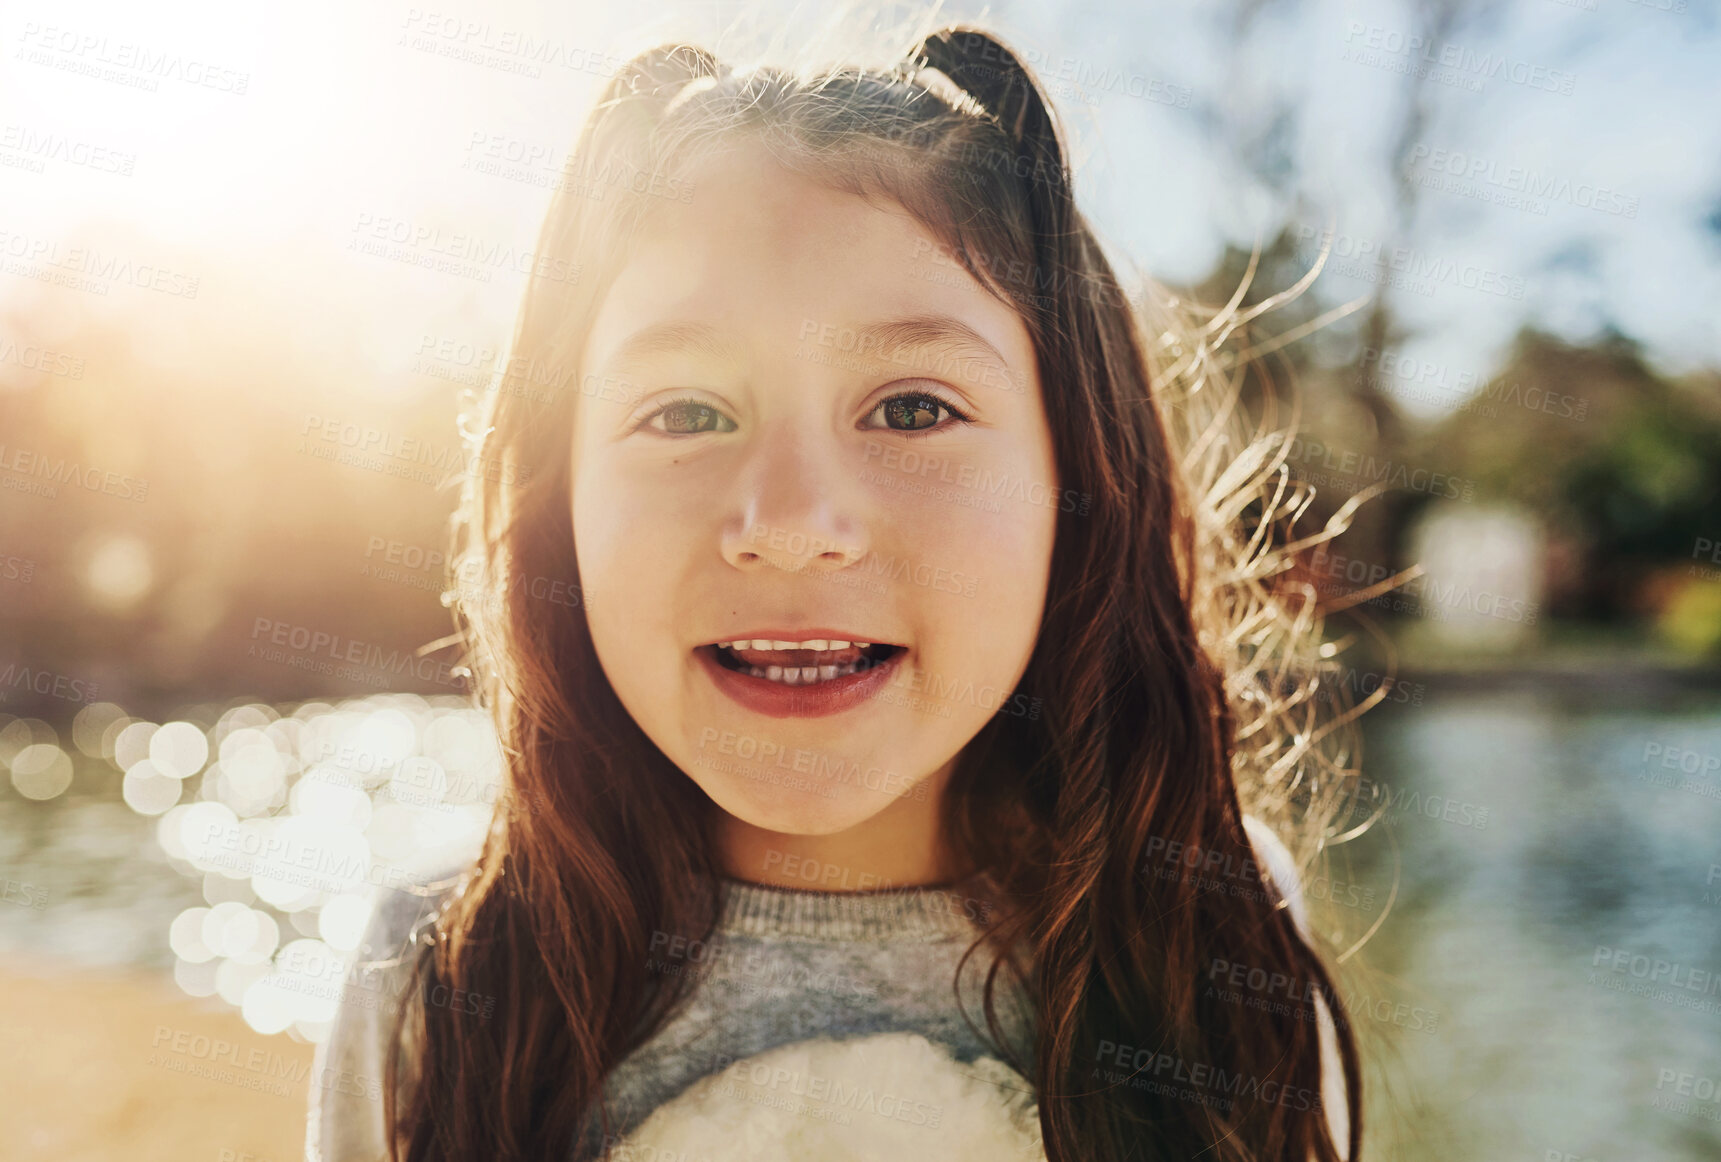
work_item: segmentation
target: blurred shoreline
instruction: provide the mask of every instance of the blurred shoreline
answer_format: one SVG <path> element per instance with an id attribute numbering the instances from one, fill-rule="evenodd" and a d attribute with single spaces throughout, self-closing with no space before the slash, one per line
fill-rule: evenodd
<path id="1" fill-rule="evenodd" d="M 1683 665 L 1655 659 L 1626 656 L 1601 660 L 1592 655 L 1570 656 L 1554 654 L 1528 658 L 1512 658 L 1493 663 L 1470 659 L 1459 665 L 1426 660 L 1400 666 L 1399 680 L 1419 682 L 1439 691 L 1480 691 L 1537 687 L 1577 691 L 1614 689 L 1626 687 L 1647 691 L 1721 690 L 1721 664 L 1709 663 Z"/>
<path id="2" fill-rule="evenodd" d="M 216 999 L 191 999 L 176 987 L 170 974 L 145 970 L 87 969 L 9 954 L 0 957 L 0 1091 L 7 1095 L 7 1115 L 0 1119 L 0 1158 L 7 1162 L 173 1162 L 234 1160 L 284 1162 L 302 1157 L 312 1045 L 256 1034 L 233 1009 Z"/>

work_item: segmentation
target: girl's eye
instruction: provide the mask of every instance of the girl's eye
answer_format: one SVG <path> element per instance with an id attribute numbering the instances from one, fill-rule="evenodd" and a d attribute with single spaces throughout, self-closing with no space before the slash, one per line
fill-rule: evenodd
<path id="1" fill-rule="evenodd" d="M 921 391 L 901 393 L 884 399 L 870 415 L 875 416 L 883 412 L 885 429 L 912 436 L 927 434 L 951 425 L 939 423 L 939 413 L 944 411 L 960 423 L 973 422 L 969 415 L 937 394 Z M 640 422 L 639 427 L 649 427 L 670 436 L 685 436 L 735 430 L 735 423 L 709 404 L 695 398 L 682 398 L 666 402 Z"/>
<path id="2" fill-rule="evenodd" d="M 667 402 L 643 420 L 640 426 L 655 426 L 653 422 L 662 416 L 664 421 L 663 426 L 654 428 L 669 435 L 691 435 L 734 430 L 734 424 L 708 404 L 696 399 L 686 398 Z"/>
<path id="3" fill-rule="evenodd" d="M 923 435 L 950 425 L 939 425 L 939 411 L 945 411 L 961 423 L 972 423 L 972 418 L 939 395 L 923 391 L 896 394 L 882 401 L 872 416 L 883 412 L 887 429 L 909 435 Z"/>

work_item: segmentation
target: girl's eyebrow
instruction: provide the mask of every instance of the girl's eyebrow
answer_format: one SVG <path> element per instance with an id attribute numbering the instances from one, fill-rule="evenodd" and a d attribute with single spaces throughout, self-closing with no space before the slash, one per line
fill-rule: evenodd
<path id="1" fill-rule="evenodd" d="M 849 346 L 849 335 L 838 328 L 837 341 L 839 347 L 856 353 L 869 352 L 893 353 L 906 348 L 942 353 L 955 360 L 979 358 L 995 363 L 1003 370 L 1009 370 L 1011 365 L 992 343 L 970 326 L 951 316 L 939 314 L 923 314 L 893 318 L 856 330 L 854 346 Z M 822 338 L 825 333 L 822 329 L 813 337 Z"/>
<path id="2" fill-rule="evenodd" d="M 685 322 L 666 322 L 645 327 L 633 333 L 615 347 L 605 363 L 613 371 L 624 371 L 654 355 L 687 352 L 704 355 L 717 360 L 737 361 L 741 348 L 719 329 L 706 324 Z"/>
<path id="3" fill-rule="evenodd" d="M 799 328 L 798 343 L 826 347 L 862 358 L 869 354 L 885 357 L 909 348 L 938 354 L 954 360 L 981 358 L 1009 371 L 1012 364 L 977 330 L 950 315 L 920 314 L 885 319 L 858 328 L 804 317 Z M 605 362 L 610 371 L 623 372 L 656 354 L 690 353 L 728 362 L 739 362 L 742 348 L 726 332 L 709 324 L 690 322 L 664 322 L 639 329 L 616 346 Z"/>

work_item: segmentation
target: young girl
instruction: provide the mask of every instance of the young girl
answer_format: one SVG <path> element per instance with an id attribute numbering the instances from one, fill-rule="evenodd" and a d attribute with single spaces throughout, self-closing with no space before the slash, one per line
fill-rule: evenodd
<path id="1" fill-rule="evenodd" d="M 1332 771 L 1314 715 L 1320 627 L 1263 584 L 1280 561 L 1271 536 L 1287 511 L 1282 440 L 1240 438 L 1237 390 L 1217 351 L 1247 317 L 1232 308 L 1201 324 L 1131 304 L 1074 201 L 1061 138 L 1041 89 L 1013 54 L 984 32 L 955 28 L 924 38 L 892 68 L 736 72 L 697 47 L 660 47 L 619 70 L 589 121 L 545 222 L 507 368 L 487 406 L 458 527 L 471 574 L 456 593 L 474 672 L 503 744 L 507 795 L 476 865 L 431 886 L 380 898 L 313 1087 L 308 1146 L 313 1159 L 970 1157 L 1264 1160 L 1358 1158 L 1360 1067 L 1350 1028 L 1307 932 L 1294 861 L 1272 827 L 1318 840 Z"/>

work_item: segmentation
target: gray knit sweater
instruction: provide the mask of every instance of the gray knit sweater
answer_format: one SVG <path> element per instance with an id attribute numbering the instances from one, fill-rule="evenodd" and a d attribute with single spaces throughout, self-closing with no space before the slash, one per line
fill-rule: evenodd
<path id="1" fill-rule="evenodd" d="M 724 880 L 717 926 L 705 947 L 687 950 L 699 976 L 685 1002 L 655 1035 L 612 1070 L 605 1087 L 612 1142 L 625 1136 L 657 1108 L 703 1077 L 773 1048 L 816 1037 L 845 1039 L 898 1031 L 919 1033 L 967 1063 L 980 1056 L 1011 1059 L 965 1022 L 953 991 L 958 961 L 999 907 L 990 880 L 978 875 L 946 888 L 899 889 L 877 892 L 816 892 Z M 379 888 L 356 964 L 346 974 L 332 1034 L 316 1051 L 307 1128 L 307 1162 L 373 1162 L 386 1157 L 382 1100 L 383 1049 L 411 971 L 412 933 L 436 913 L 451 886 L 418 894 Z M 1306 935 L 1308 918 L 1294 861 L 1279 840 L 1259 820 L 1245 818 L 1250 839 Z M 1031 1007 L 1006 967 L 999 972 L 995 1008 L 1009 1046 L 1031 1071 L 1034 1025 Z M 1319 1003 L 1326 1112 L 1343 1149 L 1346 1100 L 1330 1016 Z M 962 969 L 962 1008 L 985 1031 L 980 999 L 991 955 L 984 944 Z M 456 994 L 428 998 L 480 1022 L 494 1016 L 495 999 Z M 595 1113 L 570 1148 L 570 1156 L 595 1157 L 603 1136 Z M 650 970 L 664 971 L 662 939 Z"/>
<path id="2" fill-rule="evenodd" d="M 621 1139 L 655 1109 L 707 1074 L 775 1047 L 815 1037 L 844 1039 L 897 1031 L 919 1033 L 967 1063 L 980 1056 L 1009 1059 L 987 1039 L 981 1000 L 990 953 L 984 944 L 962 969 L 961 1003 L 981 1031 L 978 1036 L 959 1011 L 954 991 L 958 961 L 997 912 L 996 895 L 982 876 L 944 887 L 863 892 L 808 891 L 724 880 L 717 926 L 706 945 L 686 950 L 697 979 L 686 1002 L 653 1037 L 619 1064 L 605 1082 L 612 1141 Z M 369 1162 L 386 1157 L 382 1101 L 383 1049 L 411 970 L 412 932 L 434 914 L 452 888 L 430 894 L 379 890 L 357 962 L 346 974 L 339 1010 L 330 1036 L 317 1050 L 310 1093 L 307 1147 L 308 1162 Z M 1006 967 L 999 972 L 995 1009 L 1013 1050 L 1031 1066 L 1032 1010 Z M 455 994 L 429 998 L 479 1022 L 494 1012 L 491 999 Z M 604 1139 L 595 1110 L 569 1154 L 595 1157 Z M 666 971 L 671 950 L 660 936 L 649 971 Z"/>

